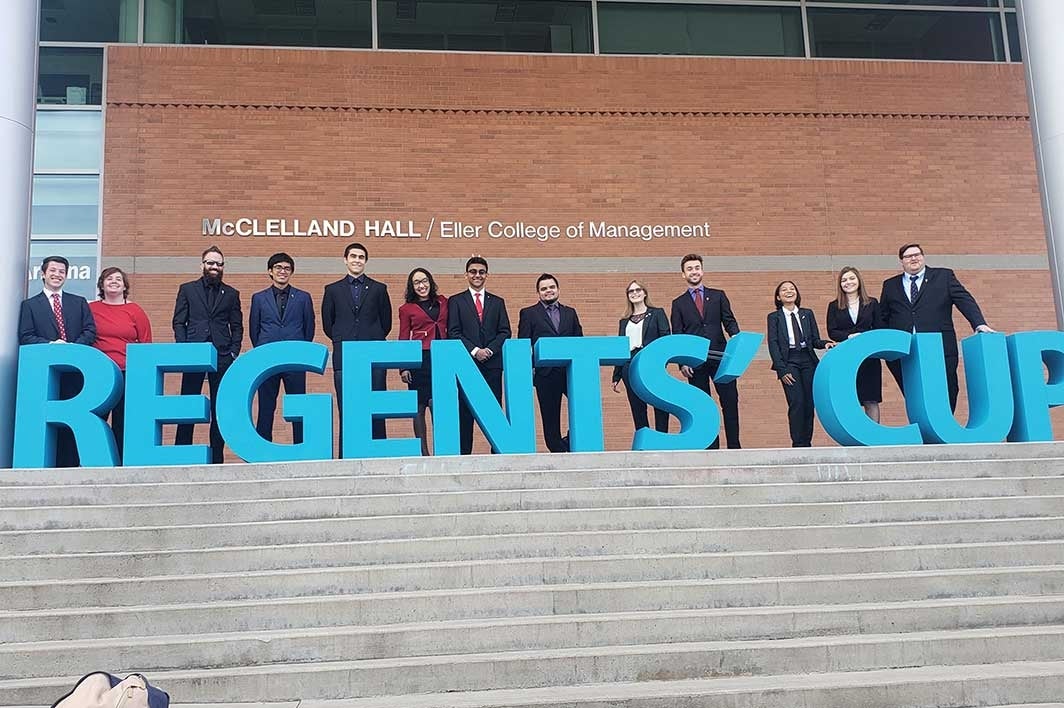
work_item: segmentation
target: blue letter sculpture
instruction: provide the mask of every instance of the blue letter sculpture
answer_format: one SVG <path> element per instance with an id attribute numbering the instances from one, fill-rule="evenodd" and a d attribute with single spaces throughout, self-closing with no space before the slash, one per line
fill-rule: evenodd
<path id="1" fill-rule="evenodd" d="M 1054 440 L 1049 409 L 1064 404 L 1064 331 L 1034 331 L 1014 334 L 1007 338 L 1011 377 L 1016 407 L 1013 426 L 1008 437 L 1010 441 L 1030 442 Z"/>

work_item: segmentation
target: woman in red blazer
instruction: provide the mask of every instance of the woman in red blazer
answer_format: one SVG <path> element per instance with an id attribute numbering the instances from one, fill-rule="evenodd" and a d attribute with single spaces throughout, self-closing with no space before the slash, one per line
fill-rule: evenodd
<path id="1" fill-rule="evenodd" d="M 438 294 L 436 284 L 430 272 L 419 267 L 408 274 L 404 303 L 398 310 L 399 340 L 416 340 L 422 343 L 422 365 L 420 369 L 400 370 L 400 378 L 418 395 L 418 412 L 413 421 L 414 434 L 421 440 L 422 455 L 430 455 L 427 436 L 426 410 L 431 410 L 431 372 L 430 347 L 433 340 L 446 338 L 447 328 L 447 298 Z"/>

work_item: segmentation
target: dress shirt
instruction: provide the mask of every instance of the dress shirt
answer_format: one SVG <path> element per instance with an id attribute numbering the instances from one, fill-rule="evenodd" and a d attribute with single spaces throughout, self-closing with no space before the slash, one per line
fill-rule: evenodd
<path id="1" fill-rule="evenodd" d="M 560 328 L 560 311 L 558 302 L 556 301 L 549 304 L 543 302 L 548 318 L 557 332 Z"/>
<path id="2" fill-rule="evenodd" d="M 283 318 L 290 296 L 290 287 L 278 288 L 275 286 L 271 286 L 279 314 L 283 320 Z"/>
<path id="3" fill-rule="evenodd" d="M 789 343 L 789 348 L 795 348 L 799 346 L 801 341 L 801 338 L 796 339 L 796 334 L 793 330 L 793 326 L 791 318 L 792 312 L 797 318 L 799 315 L 799 309 L 796 307 L 790 310 L 785 307 L 781 307 L 780 310 L 783 316 L 787 326 Z"/>
<path id="4" fill-rule="evenodd" d="M 903 272 L 903 290 L 904 288 L 906 298 L 911 300 L 910 295 L 912 277 L 909 273 Z M 916 274 L 916 285 L 918 291 L 922 290 L 926 271 L 926 266 Z"/>
<path id="5" fill-rule="evenodd" d="M 361 307 L 361 297 L 364 286 L 364 275 L 361 275 L 356 278 L 348 274 L 346 278 L 348 282 L 354 304 L 355 304 L 356 309 Z"/>
<path id="6" fill-rule="evenodd" d="M 468 290 L 474 302 L 474 307 L 476 307 L 477 295 L 479 292 L 481 305 L 483 308 L 486 304 L 486 288 L 479 291 L 471 287 Z M 475 356 L 480 349 L 479 347 L 475 347 L 469 351 L 472 356 Z"/>
<path id="7" fill-rule="evenodd" d="M 643 346 L 643 319 L 637 323 L 629 319 L 626 325 L 625 332 L 629 340 L 629 350 L 633 351 Z"/>

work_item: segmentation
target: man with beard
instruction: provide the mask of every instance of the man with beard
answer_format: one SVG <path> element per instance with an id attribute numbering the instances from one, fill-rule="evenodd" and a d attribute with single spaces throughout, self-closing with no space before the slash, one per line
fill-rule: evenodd
<path id="1" fill-rule="evenodd" d="M 540 303 L 522 309 L 519 316 L 518 337 L 522 339 L 530 339 L 533 347 L 540 337 L 580 337 L 584 335 L 575 309 L 559 304 L 559 285 L 557 279 L 549 273 L 544 273 L 537 279 L 536 288 Z M 565 367 L 536 367 L 533 382 L 537 395 L 545 442 L 550 452 L 569 452 L 569 435 L 561 436 L 561 399 L 568 394 L 568 375 Z"/>
<path id="2" fill-rule="evenodd" d="M 182 284 L 179 288 L 172 322 L 175 342 L 211 342 L 217 350 L 217 367 L 215 372 L 186 372 L 182 374 L 180 395 L 195 395 L 200 393 L 205 374 L 208 381 L 210 408 L 210 444 L 212 465 L 222 463 L 224 443 L 217 425 L 216 404 L 218 386 L 223 376 L 240 351 L 243 334 L 242 314 L 239 293 L 236 289 L 223 282 L 224 258 L 219 248 L 211 246 L 202 253 L 202 278 Z M 178 424 L 175 443 L 179 445 L 192 445 L 194 424 Z"/>

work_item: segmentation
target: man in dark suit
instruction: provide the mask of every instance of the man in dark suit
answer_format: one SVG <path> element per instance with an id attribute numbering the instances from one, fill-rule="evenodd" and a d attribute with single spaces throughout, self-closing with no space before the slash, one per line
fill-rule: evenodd
<path id="1" fill-rule="evenodd" d="M 943 339 L 947 385 L 951 410 L 955 410 L 959 389 L 957 370 L 959 360 L 957 338 L 953 322 L 953 306 L 958 309 L 976 332 L 995 332 L 987 324 L 976 301 L 958 280 L 951 269 L 926 267 L 924 254 L 919 244 L 906 244 L 900 248 L 898 253 L 903 272 L 884 281 L 879 304 L 880 326 L 910 332 L 941 332 Z M 887 361 L 888 367 L 904 394 L 900 360 Z"/>
<path id="2" fill-rule="evenodd" d="M 540 337 L 582 337 L 583 333 L 579 318 L 574 308 L 559 304 L 559 283 L 553 275 L 544 272 L 537 280 L 536 287 L 540 303 L 521 309 L 519 317 L 518 338 L 531 340 L 533 347 Z M 561 436 L 561 399 L 568 394 L 568 374 L 564 367 L 536 367 L 533 382 L 538 400 L 545 442 L 550 452 L 569 452 L 569 435 Z"/>
<path id="3" fill-rule="evenodd" d="M 671 313 L 672 333 L 700 336 L 708 340 L 706 361 L 696 367 L 680 366 L 681 371 L 690 383 L 710 395 L 710 381 L 717 372 L 726 343 L 725 330 L 729 337 L 737 334 L 740 330 L 724 291 L 703 286 L 703 257 L 696 254 L 688 254 L 681 259 L 681 271 L 688 288 L 672 302 Z M 727 447 L 733 449 L 740 449 L 738 399 L 737 385 L 735 381 L 728 383 L 712 382 L 718 393 L 723 417 Z M 721 445 L 717 437 L 708 449 L 718 449 Z"/>
<path id="4" fill-rule="evenodd" d="M 473 358 L 497 400 L 502 401 L 502 359 L 501 352 L 504 341 L 512 335 L 504 299 L 486 291 L 485 285 L 488 274 L 487 260 L 479 256 L 472 256 L 466 263 L 465 271 L 469 288 L 448 299 L 448 338 L 460 340 Z M 471 454 L 473 442 L 473 416 L 467 404 L 463 403 L 459 410 L 461 454 Z"/>
<path id="5" fill-rule="evenodd" d="M 310 294 L 291 286 L 290 279 L 294 272 L 294 259 L 285 252 L 273 254 L 267 261 L 267 274 L 273 285 L 252 296 L 249 319 L 249 334 L 253 347 L 280 341 L 312 341 L 315 333 L 315 317 Z M 265 440 L 272 441 L 273 422 L 280 385 L 283 380 L 286 394 L 306 394 L 306 372 L 291 371 L 268 378 L 258 390 L 258 414 L 256 429 Z M 300 444 L 303 440 L 303 430 L 301 421 L 293 421 L 293 444 Z"/>
<path id="6" fill-rule="evenodd" d="M 346 245 L 343 255 L 348 275 L 326 286 L 321 306 L 323 331 L 333 344 L 333 366 L 336 397 L 340 420 L 339 456 L 343 458 L 342 343 L 346 341 L 380 341 L 386 338 L 392 328 L 392 308 L 386 285 L 367 276 L 364 272 L 368 261 L 368 250 L 360 242 Z M 372 389 L 376 391 L 386 390 L 386 369 L 374 369 L 372 373 Z M 373 420 L 372 433 L 374 439 L 386 439 L 386 425 L 383 419 Z"/>
<path id="7" fill-rule="evenodd" d="M 60 256 L 49 256 L 44 258 L 41 267 L 43 286 L 42 292 L 21 302 L 19 325 L 19 345 L 48 343 L 55 344 L 73 343 L 91 345 L 96 341 L 96 324 L 84 297 L 62 291 L 69 268 L 68 260 Z M 56 442 L 56 467 L 75 467 L 81 464 L 73 433 L 62 425 L 58 430 Z M 73 397 L 82 389 L 83 377 L 79 372 L 70 372 L 59 375 L 59 400 L 65 400 Z"/>
<path id="8" fill-rule="evenodd" d="M 224 258 L 220 248 L 211 246 L 202 253 L 202 277 L 179 286 L 172 323 L 175 342 L 211 342 L 217 350 L 217 369 L 213 372 L 187 372 L 182 374 L 180 395 L 193 395 L 201 393 L 204 376 L 208 382 L 211 418 L 209 435 L 212 465 L 222 463 L 224 459 L 224 441 L 217 426 L 216 403 L 218 387 L 223 376 L 240 352 L 243 335 L 242 314 L 239 291 L 223 282 Z M 178 424 L 175 441 L 177 445 L 192 445 L 194 424 Z"/>

